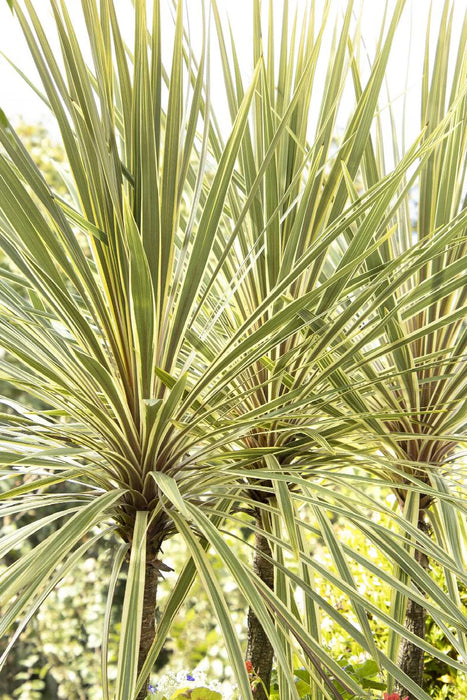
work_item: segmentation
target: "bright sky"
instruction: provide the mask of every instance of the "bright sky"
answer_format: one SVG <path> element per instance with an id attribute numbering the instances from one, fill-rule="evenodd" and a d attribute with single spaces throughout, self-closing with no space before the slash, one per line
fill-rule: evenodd
<path id="1" fill-rule="evenodd" d="M 406 8 L 397 33 L 387 74 L 389 91 L 396 107 L 396 113 L 400 114 L 406 83 L 406 76 L 408 68 L 407 98 L 413 118 L 407 125 L 409 141 L 415 137 L 420 127 L 420 111 L 419 102 L 421 70 L 430 2 L 426 0 L 407 0 Z M 30 123 L 42 121 L 53 130 L 53 126 L 44 106 L 31 90 L 17 75 L 4 59 L 0 57 L 1 107 L 13 121 L 20 116 Z M 34 67 L 16 18 L 11 15 L 6 0 L 0 0 L 0 50 L 5 54 L 30 77 L 34 77 Z M 230 17 L 239 55 L 247 60 L 251 55 L 251 14 L 252 0 L 218 0 L 219 9 Z M 386 0 L 355 0 L 355 14 L 362 12 L 362 33 L 368 52 L 372 54 L 383 16 Z M 190 28 L 194 35 L 200 31 L 200 0 L 187 0 Z M 438 26 L 445 0 L 432 0 L 433 27 L 431 41 L 434 50 Z M 53 35 L 53 25 L 47 0 L 36 0 L 35 7 L 41 11 L 49 38 Z M 466 0 L 454 0 L 454 27 L 458 34 L 462 23 Z M 131 27 L 131 13 L 129 0 L 117 0 L 116 5 L 123 19 L 123 26 Z M 212 74 L 214 95 L 221 79 L 219 62 L 214 60 Z M 340 13 L 347 5 L 347 0 L 331 0 L 331 6 L 333 14 Z M 283 0 L 273 0 L 278 20 L 282 12 Z M 74 12 L 81 4 L 76 0 L 68 0 L 67 7 Z M 76 27 L 84 31 L 77 15 Z M 316 0 L 317 8 L 321 8 L 324 0 Z M 389 0 L 389 8 L 393 7 L 396 0 Z M 269 2 L 265 0 L 262 7 L 267 8 Z M 294 0 L 300 6 L 305 0 Z"/>

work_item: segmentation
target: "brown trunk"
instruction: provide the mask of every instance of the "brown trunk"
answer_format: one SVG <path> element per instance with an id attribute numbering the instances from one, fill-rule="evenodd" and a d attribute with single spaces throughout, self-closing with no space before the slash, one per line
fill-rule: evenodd
<path id="1" fill-rule="evenodd" d="M 158 563 L 153 554 L 150 556 L 148 551 L 145 570 L 145 581 L 143 605 L 142 625 L 138 659 L 138 675 L 141 670 L 150 648 L 155 638 L 155 628 L 156 610 L 158 579 L 160 575 L 160 571 L 158 567 Z M 149 675 L 140 692 L 137 696 L 137 700 L 145 700 L 148 694 Z"/>
<path id="2" fill-rule="evenodd" d="M 424 662 L 424 651 L 413 643 L 403 638 L 399 652 L 398 666 L 403 671 L 418 685 L 422 688 L 423 684 Z M 409 599 L 407 605 L 405 624 L 405 628 L 422 639 L 425 639 L 426 631 L 426 609 L 419 604 Z M 415 554 L 416 561 L 426 570 L 429 564 L 427 556 L 416 549 Z M 395 691 L 399 693 L 401 698 L 411 694 L 402 684 L 396 683 Z M 425 522 L 422 518 L 418 524 L 419 530 L 426 531 L 427 527 Z"/>
<path id="3" fill-rule="evenodd" d="M 250 607 L 248 614 L 248 641 L 246 659 L 252 663 L 254 674 L 261 679 L 265 686 L 269 691 L 273 659 L 273 648 L 258 619 Z M 253 563 L 253 570 L 270 589 L 274 590 L 274 567 L 272 563 L 264 558 L 261 554 L 272 555 L 267 538 L 259 532 L 255 532 L 255 551 Z M 255 700 L 267 700 L 267 696 L 261 683 L 254 684 L 253 693 Z M 262 528 L 261 514 L 257 513 L 256 518 L 256 527 Z"/>

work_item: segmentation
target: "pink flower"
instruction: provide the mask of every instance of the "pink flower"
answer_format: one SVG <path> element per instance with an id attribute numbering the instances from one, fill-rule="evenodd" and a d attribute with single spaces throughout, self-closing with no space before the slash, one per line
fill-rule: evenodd
<path id="1" fill-rule="evenodd" d="M 392 693 L 390 694 L 386 692 L 384 694 L 383 700 L 409 700 L 409 696 L 405 696 L 405 697 L 401 699 L 399 694 L 397 693 Z"/>

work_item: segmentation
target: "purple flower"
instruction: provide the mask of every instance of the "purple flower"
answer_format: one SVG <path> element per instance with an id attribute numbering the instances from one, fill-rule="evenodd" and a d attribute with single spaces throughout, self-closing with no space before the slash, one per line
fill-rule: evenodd
<path id="1" fill-rule="evenodd" d="M 155 694 L 157 690 L 157 685 L 155 685 L 149 684 L 148 689 L 148 690 L 151 694 Z"/>
<path id="2" fill-rule="evenodd" d="M 195 681 L 195 679 L 192 675 L 188 674 L 187 673 L 186 679 L 189 681 Z"/>

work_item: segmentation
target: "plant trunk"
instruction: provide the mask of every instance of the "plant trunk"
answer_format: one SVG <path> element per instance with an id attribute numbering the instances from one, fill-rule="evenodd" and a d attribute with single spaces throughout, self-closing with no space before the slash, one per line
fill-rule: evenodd
<path id="1" fill-rule="evenodd" d="M 424 651 L 413 643 L 403 638 L 399 652 L 398 665 L 421 689 L 423 686 L 424 660 Z M 405 628 L 422 639 L 425 639 L 426 633 L 426 620 L 427 614 L 425 608 L 419 604 L 409 599 L 407 605 L 405 620 Z M 415 560 L 426 570 L 429 564 L 427 556 L 416 549 L 415 552 Z M 396 682 L 395 690 L 402 698 L 411 693 L 402 685 Z M 426 533 L 427 527 L 425 521 L 421 518 L 418 523 L 418 528 Z"/>
<path id="2" fill-rule="evenodd" d="M 260 678 L 267 690 L 270 686 L 273 658 L 273 648 L 258 619 L 250 607 L 248 614 L 248 639 L 246 659 L 252 663 L 254 674 Z M 261 554 L 272 555 L 267 538 L 260 532 L 255 532 L 255 551 L 253 563 L 253 570 L 270 589 L 274 590 L 274 567 L 272 563 L 264 558 Z M 268 696 L 261 683 L 253 683 L 253 695 L 256 700 L 267 700 Z M 263 525 L 260 513 L 256 512 L 256 526 L 261 529 Z"/>
<path id="3" fill-rule="evenodd" d="M 138 674 L 140 673 L 150 648 L 155 638 L 155 632 L 156 610 L 158 581 L 160 574 L 158 562 L 154 557 L 153 552 L 151 557 L 148 551 L 147 555 L 145 571 L 145 580 L 142 621 L 138 660 Z M 148 688 L 150 677 L 148 676 L 141 690 L 137 696 L 137 700 L 145 700 L 148 694 Z"/>

